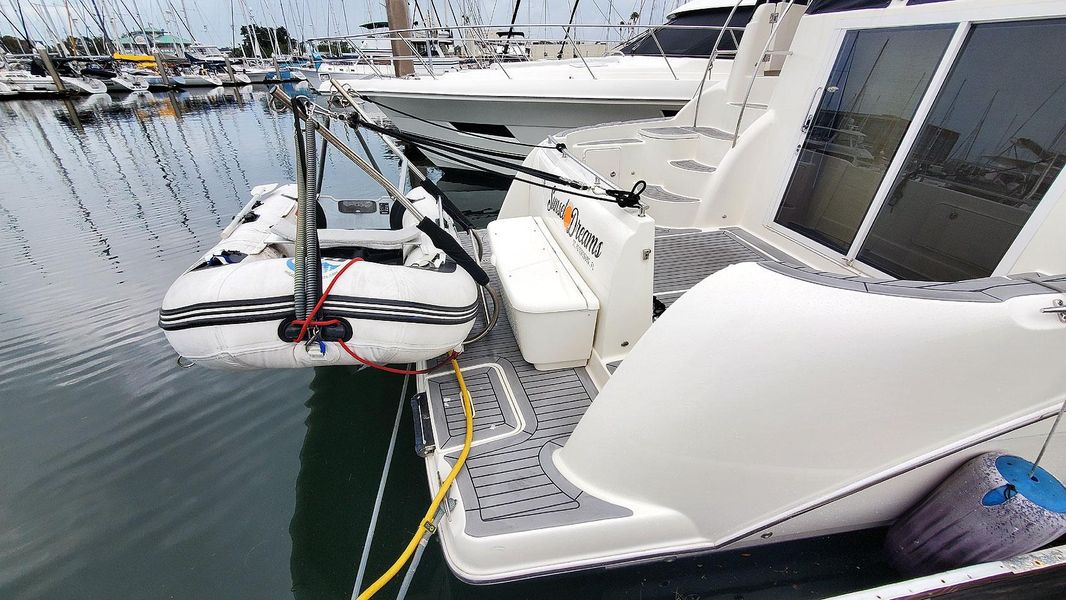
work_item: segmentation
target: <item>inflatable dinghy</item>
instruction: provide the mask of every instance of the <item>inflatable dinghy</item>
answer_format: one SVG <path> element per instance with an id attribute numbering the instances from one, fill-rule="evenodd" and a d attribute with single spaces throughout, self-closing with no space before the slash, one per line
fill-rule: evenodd
<path id="1" fill-rule="evenodd" d="M 471 331 L 478 309 L 478 287 L 474 280 L 417 228 L 413 216 L 404 213 L 401 228 L 392 230 L 318 229 L 323 286 L 328 292 L 313 320 L 323 324 L 316 339 L 297 341 L 303 327 L 296 320 L 294 295 L 297 186 L 276 184 L 253 188 L 252 199 L 222 232 L 222 240 L 176 280 L 165 296 L 158 321 L 172 347 L 186 360 L 209 367 L 234 369 L 285 368 L 359 364 L 357 357 L 376 363 L 409 363 L 431 359 L 460 347 Z M 443 230 L 455 238 L 455 225 L 427 192 L 417 187 L 407 195 L 421 214 L 438 221 Z"/>

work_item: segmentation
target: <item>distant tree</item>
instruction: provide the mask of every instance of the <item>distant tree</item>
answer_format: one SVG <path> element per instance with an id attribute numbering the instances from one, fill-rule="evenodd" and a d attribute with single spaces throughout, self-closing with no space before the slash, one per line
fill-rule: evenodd
<path id="1" fill-rule="evenodd" d="M 255 25 L 254 30 L 255 38 L 258 44 L 261 55 L 265 57 L 273 57 L 273 41 L 271 33 L 272 28 Z M 297 42 L 293 40 L 284 26 L 272 29 L 280 51 L 284 54 L 292 54 Z M 241 25 L 241 33 L 242 41 L 240 47 L 241 55 L 249 57 L 255 55 L 250 36 L 250 27 Z"/>

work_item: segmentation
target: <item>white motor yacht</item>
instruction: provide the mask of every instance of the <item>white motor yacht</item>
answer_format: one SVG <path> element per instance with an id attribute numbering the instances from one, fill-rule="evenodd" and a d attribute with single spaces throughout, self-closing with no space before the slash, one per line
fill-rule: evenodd
<path id="1" fill-rule="evenodd" d="M 57 86 L 50 75 L 36 75 L 28 70 L 21 68 L 9 68 L 0 71 L 0 83 L 4 83 L 17 90 L 20 94 L 29 96 L 38 95 L 53 95 L 58 93 Z M 84 95 L 106 93 L 108 89 L 104 82 L 99 80 L 85 77 L 79 77 L 61 76 L 60 78 L 67 92 L 76 95 Z"/>
<path id="2" fill-rule="evenodd" d="M 203 87 L 217 87 L 223 85 L 223 83 L 219 76 L 200 70 L 186 70 L 170 78 L 174 85 L 180 88 Z"/>
<path id="3" fill-rule="evenodd" d="M 755 0 L 698 0 L 683 5 L 671 13 L 666 23 L 621 46 L 617 52 L 607 56 L 564 60 L 494 63 L 490 68 L 466 70 L 429 77 L 394 79 L 376 78 L 347 83 L 351 90 L 376 103 L 401 130 L 468 145 L 521 161 L 530 147 L 561 130 L 616 121 L 656 118 L 673 115 L 692 97 L 708 69 L 709 58 L 721 33 L 720 58 L 715 61 L 709 77 L 716 82 L 728 76 L 733 42 L 752 15 Z M 470 167 L 437 152 L 426 152 L 431 161 L 441 166 Z M 730 24 L 736 31 L 722 31 L 731 12 Z"/>
<path id="4" fill-rule="evenodd" d="M 346 52 L 339 58 L 320 58 L 313 67 L 304 67 L 297 69 L 314 89 L 323 94 L 334 93 L 330 81 L 347 82 L 358 81 L 378 77 L 392 77 L 395 71 L 395 63 L 400 60 L 408 61 L 413 67 L 415 76 L 427 76 L 458 70 L 463 64 L 463 59 L 456 55 L 455 47 L 446 30 L 434 27 L 414 29 L 403 33 L 415 53 L 411 58 L 397 59 L 393 57 L 392 40 L 399 38 L 399 34 L 393 33 L 385 22 L 372 22 L 360 26 L 371 33 L 341 38 L 318 40 L 318 43 L 339 43 L 351 48 L 353 52 Z"/>
<path id="5" fill-rule="evenodd" d="M 230 86 L 237 85 L 237 86 L 250 84 L 252 80 L 245 74 L 235 70 L 231 73 L 223 69 L 214 74 L 219 78 L 223 86 L 224 85 Z"/>
<path id="6" fill-rule="evenodd" d="M 0 81 L 0 97 L 6 98 L 11 97 L 17 96 L 18 91 L 7 84 Z"/>
<path id="7" fill-rule="evenodd" d="M 415 419 L 431 492 L 436 493 L 462 453 L 466 463 L 444 499 L 437 528 L 448 565 L 462 581 L 486 583 L 657 561 L 883 526 L 917 504 L 962 464 L 991 449 L 1034 459 L 1066 399 L 1066 251 L 1066 111 L 1066 66 L 1057 57 L 1066 34 L 1066 0 L 812 0 L 809 5 L 767 4 L 757 7 L 727 78 L 714 81 L 672 117 L 586 128 L 551 137 L 523 163 L 546 174 L 514 182 L 489 233 L 490 273 L 505 309 L 486 338 L 468 345 L 458 360 L 475 408 L 470 456 L 462 452 L 466 430 L 459 381 L 449 369 L 418 375 Z M 1040 464 L 1051 473 L 1066 474 L 1066 429 L 1057 429 Z"/>
<path id="8" fill-rule="evenodd" d="M 191 61 L 195 63 L 205 63 L 216 66 L 224 63 L 225 58 L 221 51 L 217 46 L 198 43 L 194 43 L 184 47 L 186 57 Z"/>

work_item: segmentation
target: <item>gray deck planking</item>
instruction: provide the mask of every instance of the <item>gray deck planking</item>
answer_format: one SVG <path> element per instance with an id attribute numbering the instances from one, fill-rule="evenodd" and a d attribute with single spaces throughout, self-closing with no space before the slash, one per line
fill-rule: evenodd
<path id="1" fill-rule="evenodd" d="M 523 359 L 504 310 L 489 336 L 466 349 L 460 360 L 475 409 L 474 428 L 475 445 L 457 482 L 466 513 L 466 534 L 479 537 L 628 516 L 630 511 L 584 493 L 558 473 L 550 456 L 563 446 L 594 399 L 597 390 L 582 369 L 537 370 Z M 656 229 L 654 292 L 668 306 L 682 293 L 712 273 L 737 262 L 767 260 L 769 256 L 729 231 L 712 231 Z M 465 424 L 458 385 L 450 371 L 441 371 L 428 378 L 428 395 L 439 446 L 453 462 L 461 447 Z M 482 263 L 490 275 L 494 289 L 500 289 L 496 273 L 487 260 Z M 504 385 L 511 388 L 515 398 L 509 400 Z"/>

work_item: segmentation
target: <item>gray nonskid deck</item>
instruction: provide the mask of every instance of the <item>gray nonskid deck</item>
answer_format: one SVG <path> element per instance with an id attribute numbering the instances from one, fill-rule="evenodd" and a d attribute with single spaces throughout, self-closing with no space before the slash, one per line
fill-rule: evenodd
<path id="1" fill-rule="evenodd" d="M 726 230 L 702 231 L 673 233 L 669 230 L 661 229 L 656 232 L 653 294 L 668 307 L 686 291 L 710 275 L 732 264 L 777 259 L 771 252 L 757 247 L 732 231 Z"/>
<path id="2" fill-rule="evenodd" d="M 457 482 L 466 515 L 465 532 L 475 538 L 627 516 L 631 511 L 586 494 L 565 479 L 554 466 L 552 454 L 563 446 L 595 398 L 596 388 L 582 368 L 539 371 L 523 359 L 505 311 L 488 337 L 467 348 L 460 361 L 476 412 L 474 420 L 474 446 Z M 668 305 L 702 279 L 733 263 L 777 258 L 739 232 L 660 229 L 656 231 L 655 250 L 654 295 Z M 426 389 L 438 444 L 449 461 L 457 459 L 465 429 L 459 388 L 452 372 L 444 371 L 429 376 Z M 493 289 L 499 289 L 497 275 L 487 259 L 482 263 L 491 276 Z"/>
<path id="3" fill-rule="evenodd" d="M 629 510 L 592 497 L 569 482 L 555 469 L 551 454 L 562 447 L 593 400 L 597 389 L 582 369 L 537 370 L 522 358 L 505 311 L 501 311 L 498 323 L 486 338 L 468 347 L 459 360 L 475 407 L 474 430 L 475 444 L 457 481 L 467 518 L 465 532 L 475 538 L 631 515 Z M 459 390 L 453 374 L 446 371 L 428 377 L 427 393 L 440 448 L 446 449 L 446 458 L 453 461 L 458 455 L 465 427 Z M 497 275 L 487 259 L 482 263 L 491 276 L 493 289 L 499 289 Z M 505 392 L 504 383 L 512 390 L 513 400 Z"/>

